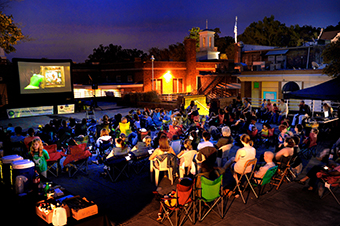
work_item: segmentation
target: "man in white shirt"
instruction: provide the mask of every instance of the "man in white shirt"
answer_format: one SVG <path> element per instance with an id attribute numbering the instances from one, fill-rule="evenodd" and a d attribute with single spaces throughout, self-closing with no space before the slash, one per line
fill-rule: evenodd
<path id="1" fill-rule="evenodd" d="M 204 141 L 198 144 L 197 150 L 199 150 L 205 147 L 214 147 L 213 143 L 212 143 L 209 141 L 211 137 L 210 133 L 206 131 L 205 130 L 202 134 L 203 138 Z"/>

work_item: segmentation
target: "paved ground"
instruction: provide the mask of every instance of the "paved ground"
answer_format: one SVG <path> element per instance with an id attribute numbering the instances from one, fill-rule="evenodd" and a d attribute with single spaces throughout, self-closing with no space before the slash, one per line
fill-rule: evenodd
<path id="1" fill-rule="evenodd" d="M 202 222 L 198 222 L 197 225 L 318 225 L 328 225 L 332 226 L 340 224 L 339 206 L 330 194 L 322 200 L 318 197 L 317 192 L 302 191 L 303 186 L 296 183 L 290 183 L 288 184 L 283 184 L 278 191 L 273 190 L 257 199 L 256 199 L 252 193 L 246 193 L 248 200 L 247 204 L 243 204 L 241 197 L 237 199 L 233 198 L 228 200 L 226 206 L 228 210 L 223 220 L 216 215 L 212 213 Z M 157 189 L 153 182 L 150 181 L 150 176 L 147 168 L 139 175 L 131 173 L 129 178 L 123 178 L 114 184 L 107 178 L 100 176 L 103 166 L 93 164 L 89 166 L 88 176 L 80 173 L 70 179 L 67 174 L 61 174 L 56 178 L 50 175 L 48 178 L 54 182 L 61 185 L 72 193 L 82 196 L 97 203 L 99 209 L 99 213 L 107 215 L 112 224 L 133 225 L 160 225 L 156 220 L 159 204 L 151 193 Z M 34 215 L 33 206 L 25 207 L 25 198 L 12 198 L 16 201 L 5 203 L 2 207 L 0 214 L 3 220 L 10 219 L 13 221 L 13 225 L 19 225 L 14 222 L 25 219 L 24 222 L 41 223 Z M 25 129 L 46 123 L 55 116 L 42 116 L 38 117 L 4 120 L 0 121 L 0 125 L 6 126 L 10 121 L 14 126 L 20 125 Z M 131 109 L 127 108 L 120 109 L 116 106 L 108 103 L 98 103 L 105 111 L 96 111 L 97 120 L 105 114 L 112 116 L 117 113 L 125 114 Z M 161 191 L 166 192 L 172 189 L 169 180 L 164 178 L 160 183 Z M 314 165 L 319 163 L 316 159 L 312 158 L 308 163 L 300 176 L 301 177 Z M 70 115 L 63 115 L 63 117 L 72 117 L 81 119 L 85 117 L 85 113 L 77 113 Z M 318 150 L 322 150 L 322 146 L 328 145 L 330 141 L 325 142 L 319 142 Z M 231 174 L 227 172 L 225 176 L 226 183 L 230 182 Z M 1 189 L 2 197 L 10 193 L 5 189 Z M 230 153 L 231 157 L 236 153 L 237 147 L 234 147 Z M 264 151 L 263 147 L 257 150 L 258 155 Z M 17 211 L 13 214 L 13 210 L 17 210 L 23 208 L 21 212 Z M 19 215 L 23 215 L 21 219 L 14 217 Z M 165 225 L 171 225 L 167 222 L 164 222 Z M 186 222 L 185 225 L 190 225 L 190 222 Z M 340 197 L 339 191 L 337 194 Z"/>

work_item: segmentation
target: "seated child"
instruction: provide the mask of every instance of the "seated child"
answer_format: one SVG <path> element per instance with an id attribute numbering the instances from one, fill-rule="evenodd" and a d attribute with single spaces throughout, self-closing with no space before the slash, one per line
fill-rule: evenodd
<path id="1" fill-rule="evenodd" d="M 269 133 L 270 125 L 268 123 L 264 123 L 262 127 L 261 133 L 261 137 L 262 141 L 268 141 Z"/>

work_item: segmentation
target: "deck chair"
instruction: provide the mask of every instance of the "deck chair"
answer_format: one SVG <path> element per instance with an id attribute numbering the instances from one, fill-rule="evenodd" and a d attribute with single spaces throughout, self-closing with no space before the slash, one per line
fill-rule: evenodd
<path id="1" fill-rule="evenodd" d="M 338 176 L 334 176 L 334 180 L 330 181 L 332 180 L 326 180 L 328 179 L 321 178 L 322 183 L 324 183 L 325 188 L 329 189 L 328 190 L 328 194 L 324 194 L 319 198 L 325 198 L 327 195 L 332 194 L 333 197 L 340 206 L 340 202 L 339 200 L 334 193 L 334 191 L 332 191 L 332 188 L 336 188 L 333 190 L 338 190 L 340 186 L 340 177 Z"/>
<path id="2" fill-rule="evenodd" d="M 211 212 L 215 212 L 216 214 L 222 218 L 223 218 L 223 189 L 222 184 L 223 174 L 213 181 L 208 179 L 203 176 L 201 176 L 201 188 L 196 188 L 196 191 L 200 189 L 202 191 L 200 192 L 196 192 L 198 201 L 198 219 L 199 221 L 203 221 L 207 215 Z M 204 212 L 204 207 L 208 207 L 208 209 Z M 217 211 L 213 208 L 217 207 Z M 201 204 L 204 203 L 204 205 Z"/>
<path id="3" fill-rule="evenodd" d="M 223 161 L 224 159 L 228 160 L 228 158 L 229 152 L 233 146 L 233 144 L 228 144 L 226 145 L 225 145 L 219 148 L 219 151 L 222 151 L 222 158 L 217 157 L 216 159 L 217 165 L 218 167 L 222 167 L 223 165 Z"/>
<path id="4" fill-rule="evenodd" d="M 255 157 L 254 159 L 248 160 L 245 164 L 244 170 L 242 174 L 240 175 L 236 173 L 235 172 L 236 179 L 237 177 L 236 184 L 236 185 L 233 191 L 234 192 L 235 192 L 237 188 L 244 203 L 245 205 L 246 203 L 246 201 L 244 197 L 243 193 L 246 189 L 248 185 L 249 185 L 256 198 L 258 198 L 258 196 L 255 191 L 252 185 L 250 180 L 252 179 L 254 172 L 257 160 Z M 247 168 L 249 167 L 252 166 L 252 169 L 250 173 L 246 173 Z M 242 190 L 241 188 L 242 184 L 243 186 L 244 179 L 245 178 L 247 183 L 246 184 Z"/>
<path id="5" fill-rule="evenodd" d="M 118 155 L 105 160 L 104 163 L 105 167 L 106 165 L 107 167 L 103 169 L 105 169 L 109 177 L 112 182 L 116 182 L 120 177 L 124 175 L 127 178 L 129 178 L 128 171 L 129 160 L 130 162 L 131 158 L 129 155 Z"/>
<path id="6" fill-rule="evenodd" d="M 184 178 L 183 177 L 190 174 L 190 172 L 195 172 L 194 174 L 196 174 L 196 169 L 194 162 L 194 158 L 198 151 L 192 150 L 183 154 L 180 158 L 179 172 L 180 178 Z"/>
<path id="7" fill-rule="evenodd" d="M 126 135 L 127 136 L 132 132 L 130 128 L 130 122 L 124 123 L 119 122 L 119 126 L 120 132 Z"/>
<path id="8" fill-rule="evenodd" d="M 195 223 L 195 211 L 193 197 L 193 184 L 186 186 L 181 184 L 177 184 L 176 187 L 176 192 L 174 197 L 162 198 L 160 202 L 162 210 L 164 211 L 163 217 L 161 221 L 159 222 L 163 222 L 166 218 L 169 221 L 172 226 L 182 225 L 185 221 L 185 220 L 190 219 L 191 223 Z M 174 214 L 175 216 L 175 222 L 173 222 L 171 218 Z"/>
<path id="9" fill-rule="evenodd" d="M 83 144 L 71 146 L 68 147 L 68 153 L 64 162 L 63 163 L 64 167 L 66 167 L 69 173 L 69 177 L 73 177 L 77 172 L 82 172 L 87 175 L 88 163 L 88 158 L 92 155 L 90 151 L 88 150 L 87 149 L 87 145 L 88 144 L 84 143 Z M 74 170 L 74 172 L 71 171 Z"/>
<path id="10" fill-rule="evenodd" d="M 264 178 L 259 178 L 253 177 L 254 181 L 252 184 L 254 187 L 258 187 L 259 189 L 258 194 L 258 198 L 261 194 L 262 196 L 262 193 L 267 184 L 269 184 L 271 182 L 272 178 L 275 174 L 278 168 L 278 166 L 274 166 L 270 168 L 269 168 L 266 173 L 263 177 Z"/>
<path id="11" fill-rule="evenodd" d="M 290 165 L 291 159 L 292 161 L 292 156 L 288 157 L 285 157 L 283 155 L 279 163 L 278 161 L 277 164 L 278 168 L 276 174 L 275 173 L 271 180 L 270 184 L 276 186 L 276 190 L 278 190 L 281 185 L 283 181 L 288 182 L 292 181 L 291 180 L 289 177 L 290 173 L 289 171 L 291 167 Z M 285 162 L 284 159 L 284 158 L 287 158 Z"/>
<path id="12" fill-rule="evenodd" d="M 48 173 L 51 173 L 54 177 L 58 177 L 59 173 L 60 164 L 60 160 L 64 155 L 64 153 L 62 152 L 58 152 L 57 149 L 57 144 L 51 144 L 53 145 L 44 146 L 44 148 L 48 153 L 50 158 L 47 161 L 47 167 Z"/>
<path id="13" fill-rule="evenodd" d="M 155 185 L 158 186 L 159 176 L 159 172 L 162 171 L 167 171 L 169 180 L 171 181 L 171 185 L 173 185 L 173 171 L 171 167 L 168 167 L 168 157 L 167 157 L 162 161 L 158 160 L 157 158 L 153 160 L 150 160 L 150 166 L 151 180 L 152 178 L 152 172 L 155 172 Z M 158 166 L 158 168 L 154 166 L 156 165 L 153 164 L 157 164 Z"/>

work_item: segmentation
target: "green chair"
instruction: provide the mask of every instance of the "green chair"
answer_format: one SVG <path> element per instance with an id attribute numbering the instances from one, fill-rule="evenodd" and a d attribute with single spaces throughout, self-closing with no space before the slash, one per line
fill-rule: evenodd
<path id="1" fill-rule="evenodd" d="M 197 198 L 198 198 L 199 205 L 198 214 L 198 219 L 199 221 L 203 221 L 206 216 L 212 211 L 222 218 L 223 218 L 223 192 L 222 181 L 223 175 L 222 175 L 213 181 L 204 177 L 205 176 L 201 176 L 201 188 L 198 189 L 201 190 L 201 191 Z M 205 213 L 203 212 L 205 207 L 209 207 L 208 208 Z M 215 206 L 217 207 L 217 211 L 214 210 Z M 205 205 L 201 205 L 203 201 Z"/>
<path id="2" fill-rule="evenodd" d="M 259 188 L 258 198 L 261 195 L 266 185 L 270 183 L 278 168 L 278 166 L 272 166 L 274 167 L 269 168 L 266 173 L 263 177 L 264 178 L 258 178 L 254 177 L 254 182 L 251 184 L 254 186 L 258 186 Z"/>

